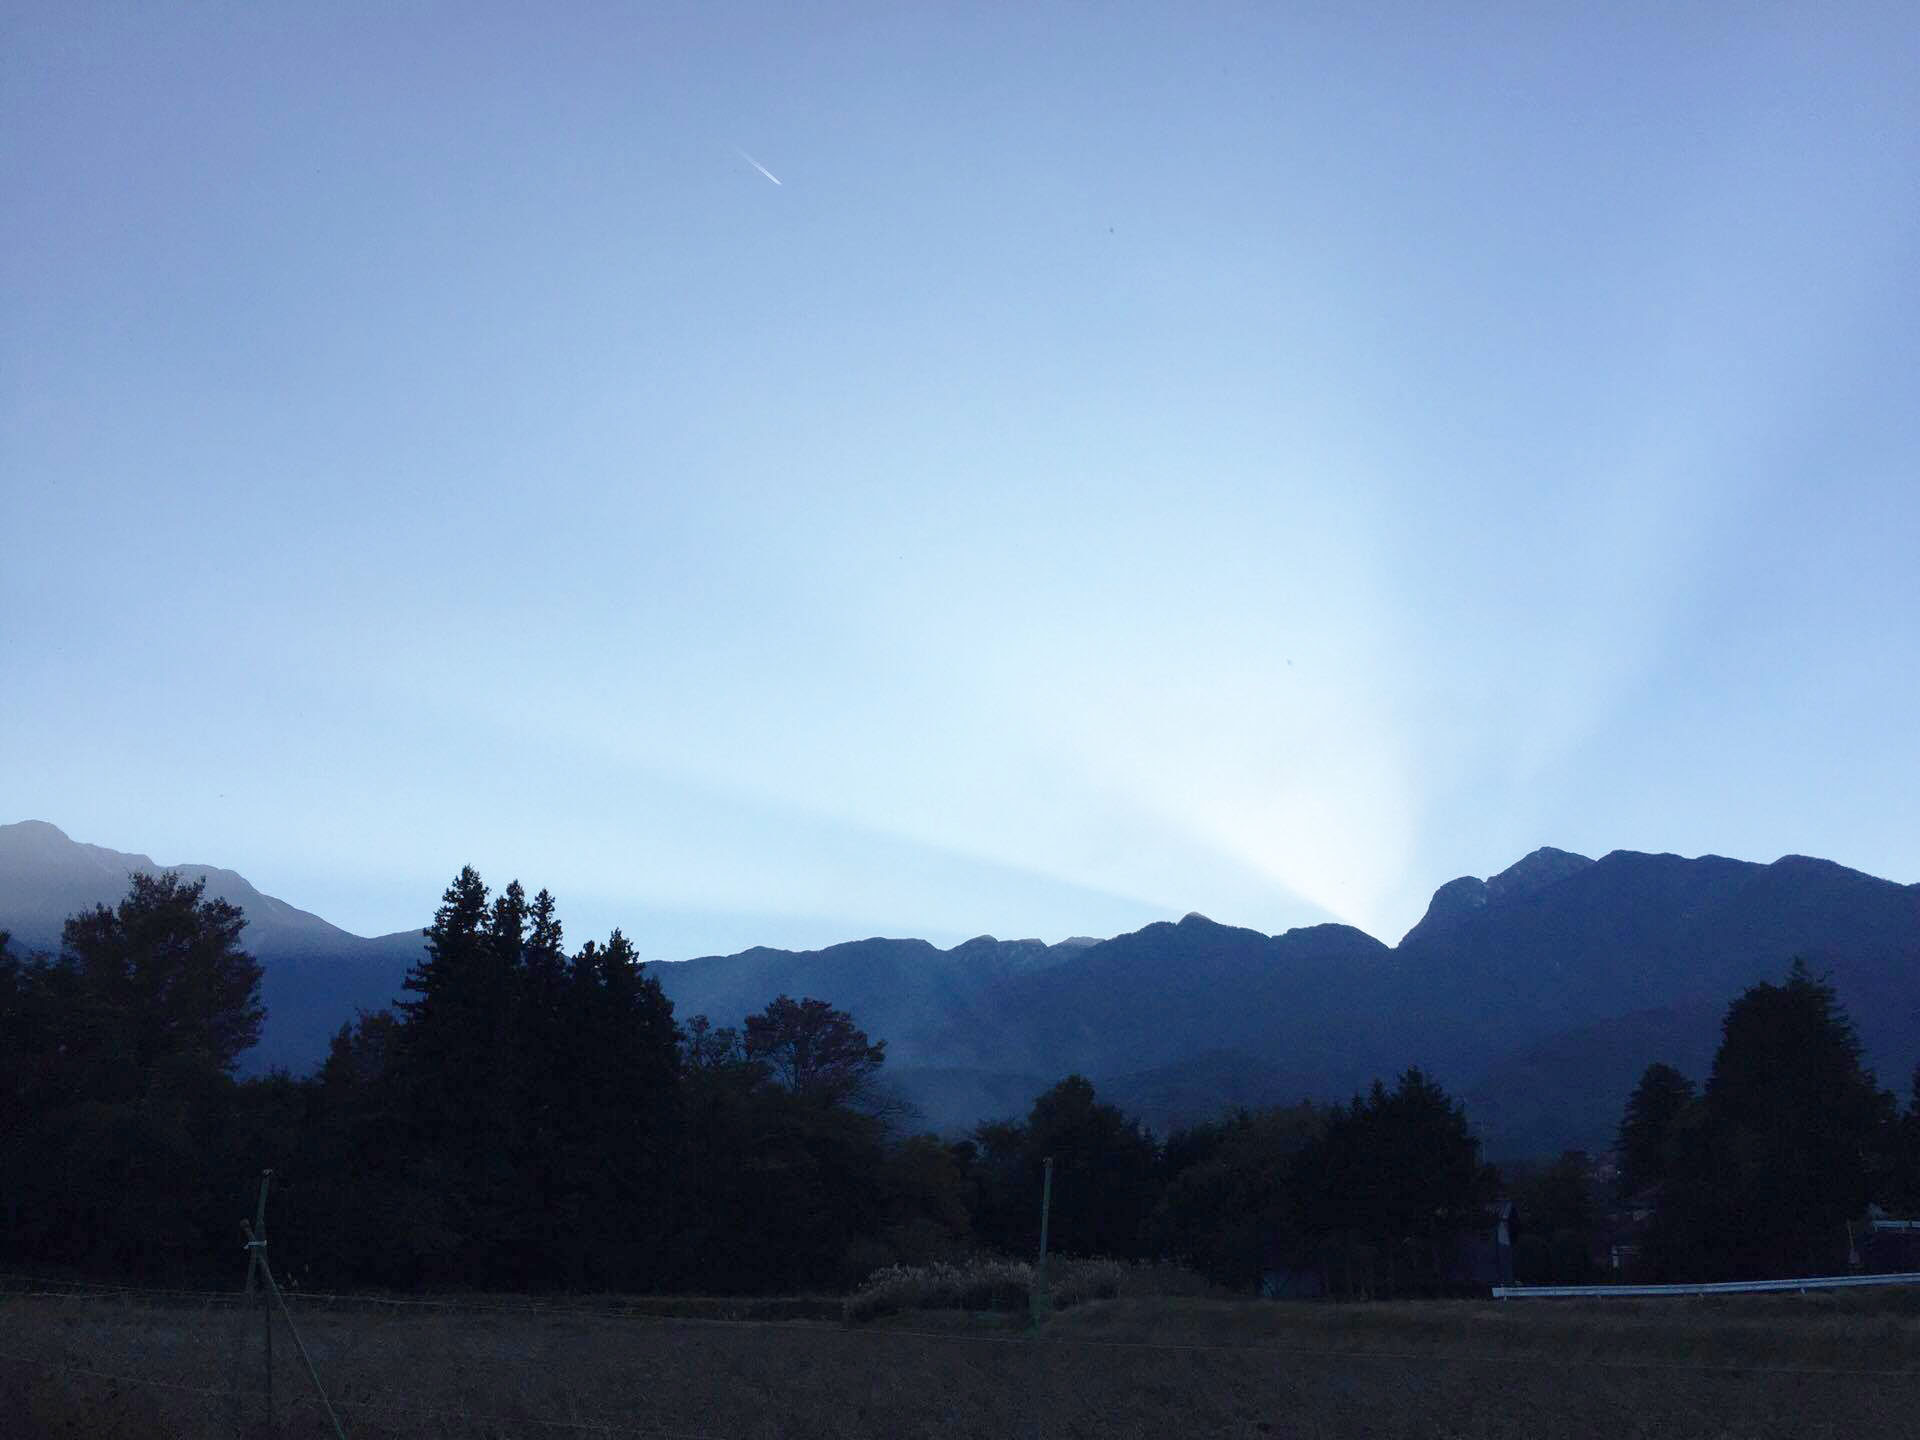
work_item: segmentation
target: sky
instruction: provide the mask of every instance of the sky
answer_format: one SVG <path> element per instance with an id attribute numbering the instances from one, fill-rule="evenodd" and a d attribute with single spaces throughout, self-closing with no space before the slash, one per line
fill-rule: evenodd
<path id="1" fill-rule="evenodd" d="M 240 870 L 259 887 L 364 935 L 422 924 L 459 866 L 553 890 L 575 941 L 621 925 L 651 959 L 856 938 L 1109 935 L 1192 911 L 1269 932 L 1336 919 L 1396 941 L 1446 879 L 1498 871 L 1538 846 L 1826 858 L 1908 883 L 1920 867 L 1920 7 L 1620 4 L 895 5 L 91 4 L 0 4 L 0 821 L 48 819 L 82 841 Z"/>

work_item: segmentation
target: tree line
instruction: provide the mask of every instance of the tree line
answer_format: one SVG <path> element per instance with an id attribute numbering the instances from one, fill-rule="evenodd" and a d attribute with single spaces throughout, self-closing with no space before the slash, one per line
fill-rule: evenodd
<path id="1" fill-rule="evenodd" d="M 921 1133 L 884 1081 L 886 1046 L 825 1000 L 782 997 L 737 1025 L 680 1019 L 621 932 L 570 949 L 552 895 L 511 884 L 495 895 L 470 867 L 448 886 L 398 1005 L 343 1025 L 317 1073 L 236 1079 L 237 1061 L 260 1033 L 259 967 L 241 946 L 242 913 L 174 875 L 135 876 L 125 899 L 69 919 L 58 955 L 21 958 L 0 941 L 0 1258 L 13 1267 L 157 1280 L 231 1281 L 241 1216 L 263 1167 L 276 1171 L 272 1239 L 279 1267 L 307 1287 L 740 1293 L 845 1288 L 882 1265 L 956 1258 L 983 1249 L 1028 1256 L 1037 1247 L 1042 1163 L 1054 1161 L 1051 1243 L 1059 1252 L 1179 1261 L 1242 1291 L 1281 1277 L 1314 1293 L 1431 1294 L 1486 1284 L 1485 1253 L 1503 1192 L 1517 1199 L 1508 1224 L 1537 1279 L 1591 1263 L 1599 1208 L 1587 1174 L 1571 1162 L 1506 1178 L 1484 1163 L 1461 1105 L 1418 1069 L 1344 1103 L 1240 1111 L 1157 1138 L 1072 1075 L 1038 1098 L 1026 1117 L 985 1124 L 958 1141 Z M 1661 1078 L 1642 1082 L 1622 1124 L 1622 1150 L 1637 1185 L 1662 1187 L 1662 1237 L 1648 1258 L 1678 1270 L 1727 1258 L 1698 1247 L 1734 1204 L 1775 1204 L 1739 1264 L 1813 1260 L 1805 1242 L 1833 1216 L 1912 1174 L 1871 1146 L 1870 1183 L 1823 1186 L 1840 1161 L 1756 1150 L 1753 1127 L 1778 1076 L 1744 1054 L 1749 1030 L 1807 1055 L 1807 1083 L 1854 1106 L 1877 1139 L 1913 1133 L 1878 1094 L 1831 1085 L 1859 1047 L 1819 1050 L 1784 1015 L 1824 992 L 1823 1025 L 1846 1027 L 1819 983 L 1796 971 L 1784 1007 L 1749 991 L 1727 1022 L 1735 1053 L 1699 1098 Z"/>
<path id="2" fill-rule="evenodd" d="M 1618 1135 L 1619 1199 L 1651 1215 L 1633 1256 L 1633 1267 L 1650 1278 L 1680 1280 L 1769 1278 L 1845 1272 L 1858 1254 L 1860 1223 L 1874 1205 L 1895 1218 L 1920 1216 L 1920 1068 L 1916 1068 L 1905 1110 L 1865 1064 L 1858 1035 L 1831 987 L 1796 959 L 1783 982 L 1756 984 L 1734 1002 L 1723 1021 L 1722 1040 L 1703 1089 L 1666 1063 L 1650 1066 L 1627 1101 Z"/>

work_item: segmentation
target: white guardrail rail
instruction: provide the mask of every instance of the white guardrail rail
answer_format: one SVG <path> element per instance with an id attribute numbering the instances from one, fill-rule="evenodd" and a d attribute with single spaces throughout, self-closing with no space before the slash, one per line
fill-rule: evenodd
<path id="1" fill-rule="evenodd" d="M 1779 1292 L 1894 1285 L 1920 1285 L 1920 1272 L 1886 1274 L 1846 1275 L 1773 1280 L 1692 1284 L 1626 1284 L 1567 1286 L 1527 1285 L 1491 1287 L 1494 1299 L 1595 1297 L 1618 1298 Z"/>

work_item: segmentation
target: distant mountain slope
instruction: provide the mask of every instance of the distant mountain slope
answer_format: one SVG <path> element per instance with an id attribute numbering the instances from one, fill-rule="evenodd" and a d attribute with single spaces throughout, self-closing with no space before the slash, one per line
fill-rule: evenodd
<path id="1" fill-rule="evenodd" d="M 1543 846 L 1497 875 L 1485 879 L 1463 876 L 1438 887 L 1424 917 L 1401 941 L 1402 946 L 1430 941 L 1450 930 L 1466 918 L 1493 907 L 1501 908 L 1532 896 L 1592 866 L 1595 862 L 1587 857 Z"/>
<path id="2" fill-rule="evenodd" d="M 1338 1089 L 1356 1082 L 1382 1020 L 1391 989 L 1392 951 L 1363 932 L 1340 925 L 1313 926 L 1272 937 L 1191 914 L 1177 924 L 1159 923 L 1081 951 L 1053 970 L 1017 978 L 989 998 L 989 1031 L 1003 1043 L 1018 1035 L 1033 1068 L 1057 1075 L 1076 1070 L 1100 1080 L 1170 1066 L 1210 1052 L 1238 1051 L 1262 1057 L 1284 1074 Z"/>
<path id="3" fill-rule="evenodd" d="M 1160 1124 L 1184 1123 L 1231 1105 L 1341 1097 L 1416 1063 L 1477 1104 L 1472 1112 L 1496 1154 L 1605 1143 L 1639 1071 L 1656 1058 L 1705 1071 L 1726 1005 L 1755 981 L 1780 978 L 1795 954 L 1829 972 L 1881 1074 L 1897 1086 L 1920 1056 L 1920 886 L 1901 886 L 1826 862 L 1790 856 L 1771 864 L 1618 851 L 1598 860 L 1544 848 L 1485 881 L 1470 877 L 1440 887 L 1426 917 L 1393 949 L 1348 926 L 1316 926 L 1271 936 L 1189 915 L 1024 967 L 956 964 L 959 954 L 883 940 L 800 955 L 755 952 L 658 968 L 672 995 L 733 1024 L 780 991 L 826 997 L 896 1044 L 931 1121 L 956 1124 L 969 1097 L 1007 1097 L 1010 1077 L 1083 1073 Z"/>
<path id="4" fill-rule="evenodd" d="M 262 893 L 237 872 L 216 866 L 190 863 L 159 865 L 148 856 L 73 841 L 51 823 L 31 820 L 0 826 L 0 910 L 19 942 L 29 948 L 57 950 L 65 918 L 101 903 L 114 904 L 126 894 L 129 875 L 136 870 L 154 873 L 169 871 L 191 878 L 206 877 L 208 897 L 224 899 L 246 912 L 248 946 L 281 954 L 326 953 L 366 942 L 319 917 Z"/>
<path id="5" fill-rule="evenodd" d="M 854 1015 L 865 1030 L 887 1041 L 892 1064 L 951 1063 L 957 1050 L 968 1061 L 991 1059 L 1001 1051 L 981 1034 L 979 1013 L 984 997 L 1015 978 L 1048 970 L 1083 952 L 1092 942 L 1076 939 L 1049 946 L 1037 940 L 1002 941 L 983 935 L 944 951 L 923 940 L 872 938 L 800 953 L 759 947 L 735 954 L 656 964 L 651 968 L 682 1019 L 704 1013 L 717 1025 L 736 1025 L 780 994 L 826 999 Z"/>
<path id="6" fill-rule="evenodd" d="M 1737 994 L 1761 979 L 1779 979 L 1796 954 L 1830 975 L 1876 1066 L 1897 1083 L 1920 1057 L 1920 886 L 1903 886 L 1823 861 L 1790 855 L 1768 866 L 1726 859 L 1616 852 L 1527 893 L 1462 914 L 1435 928 L 1423 921 L 1395 953 L 1402 967 L 1401 1013 L 1420 1017 L 1419 1030 L 1405 1038 L 1438 1069 L 1464 1080 L 1486 1072 L 1499 1057 L 1489 1051 L 1497 1036 L 1510 1054 L 1614 1017 L 1662 1009 L 1719 1016 Z"/>
<path id="7" fill-rule="evenodd" d="M 50 823 L 32 820 L 0 826 L 0 929 L 11 930 L 18 951 L 57 951 L 65 918 L 100 904 L 113 905 L 125 896 L 132 871 L 170 871 L 192 879 L 206 877 L 208 896 L 240 906 L 247 919 L 242 941 L 263 967 L 262 994 L 268 1013 L 260 1044 L 243 1057 L 243 1068 L 254 1073 L 278 1066 L 304 1072 L 324 1058 L 330 1036 L 359 1010 L 385 1008 L 399 992 L 400 981 L 422 947 L 419 931 L 363 939 L 259 890 L 238 873 L 218 866 L 190 864 L 158 865 L 149 856 L 75 842 Z"/>
<path id="8" fill-rule="evenodd" d="M 1900 1089 L 1920 1055 L 1920 885 L 1901 886 L 1822 860 L 1790 855 L 1771 864 L 1617 851 L 1598 860 L 1544 848 L 1490 878 L 1463 877 L 1440 886 L 1421 921 L 1393 948 L 1351 927 L 1321 924 L 1273 936 L 1192 915 L 1103 941 L 971 940 L 943 951 L 923 940 L 871 938 L 800 953 L 766 948 L 651 966 L 683 1020 L 699 1013 L 733 1026 L 780 994 L 828 999 L 889 1045 L 889 1074 L 934 1126 L 948 1131 L 1022 1110 L 1041 1089 L 1076 1070 L 1161 1130 L 1229 1107 L 1342 1097 L 1417 1063 L 1462 1097 L 1496 1157 L 1604 1144 L 1644 1065 L 1664 1059 L 1703 1081 L 1727 1004 L 1755 981 L 1780 978 L 1796 954 L 1829 974 L 1884 1082 Z M 231 869 L 175 865 L 248 913 L 247 942 L 264 965 L 269 1024 L 250 1065 L 309 1068 L 354 1010 L 389 1004 L 423 943 L 416 931 L 365 940 L 259 891 Z M 121 897 L 129 870 L 158 868 L 146 857 L 77 844 L 43 821 L 0 827 L 0 922 L 23 948 L 53 948 L 66 914 Z"/>

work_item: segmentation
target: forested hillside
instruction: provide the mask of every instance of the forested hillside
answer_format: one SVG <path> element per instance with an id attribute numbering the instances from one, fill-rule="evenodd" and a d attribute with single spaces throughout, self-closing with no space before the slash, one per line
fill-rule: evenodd
<path id="1" fill-rule="evenodd" d="M 1469 1098 L 1490 1154 L 1511 1158 L 1604 1147 L 1626 1091 L 1646 1065 L 1667 1056 L 1697 1067 L 1718 1041 L 1714 1022 L 1727 997 L 1806 956 L 1858 1020 L 1865 1057 L 1884 1074 L 1898 1074 L 1920 1047 L 1920 1002 L 1909 979 L 1920 964 L 1920 886 L 1901 886 L 1824 861 L 1790 856 L 1771 864 L 1619 851 L 1597 860 L 1545 848 L 1486 880 L 1465 876 L 1438 888 L 1425 917 L 1393 948 L 1348 926 L 1318 925 L 1271 936 L 1192 915 L 1103 941 L 976 938 L 946 950 L 917 939 L 868 938 L 804 953 L 765 948 L 650 967 L 677 1010 L 734 1026 L 782 994 L 827 998 L 888 1039 L 890 1082 L 932 1128 L 950 1134 L 1024 1109 L 1062 1073 L 1083 1073 L 1158 1132 L 1212 1118 L 1228 1107 L 1336 1099 L 1410 1062 Z M 242 1072 L 318 1066 L 340 1024 L 392 1004 L 423 943 L 412 932 L 364 940 L 258 891 L 233 871 L 170 867 L 248 915 L 244 941 L 263 966 L 262 1042 L 239 1057 Z M 48 824 L 0 826 L 0 918 L 22 951 L 54 950 L 66 912 L 115 899 L 146 858 L 75 844 Z"/>
<path id="2" fill-rule="evenodd" d="M 1657 1212 L 1632 1249 L 1635 1272 L 1687 1276 L 1807 1274 L 1841 1266 L 1866 1207 L 1920 1204 L 1920 1068 L 1906 1110 L 1868 1068 L 1845 1006 L 1800 959 L 1734 998 L 1702 1086 L 1670 1063 L 1648 1067 L 1618 1113 L 1619 1183 L 1607 1196 L 1588 1157 L 1502 1172 L 1487 1163 L 1469 1111 L 1419 1065 L 1390 1067 L 1344 1101 L 1247 1108 L 1157 1135 L 1076 1072 L 1053 1078 L 1025 1111 L 948 1138 L 929 1133 L 888 1081 L 890 1042 L 826 999 L 781 995 L 735 1024 L 677 1010 L 623 933 L 569 945 L 554 897 L 511 883 L 495 894 L 468 868 L 447 888 L 400 1005 L 341 1026 L 317 1075 L 235 1078 L 261 1027 L 260 966 L 243 947 L 244 914 L 194 881 L 137 872 L 121 901 L 70 916 L 57 955 L 21 959 L 0 935 L 0 1261 L 15 1269 L 181 1279 L 231 1270 L 234 1216 L 263 1168 L 277 1174 L 276 1255 L 297 1283 L 506 1290 L 773 1292 L 851 1287 L 883 1267 L 1034 1253 L 1042 1193 L 1050 1194 L 1052 1244 L 1065 1253 L 1180 1261 L 1231 1287 L 1364 1295 L 1466 1293 L 1506 1279 L 1584 1279 L 1602 1265 L 1605 1208 L 1617 1197 Z"/>

